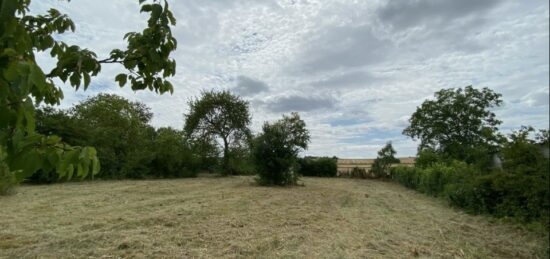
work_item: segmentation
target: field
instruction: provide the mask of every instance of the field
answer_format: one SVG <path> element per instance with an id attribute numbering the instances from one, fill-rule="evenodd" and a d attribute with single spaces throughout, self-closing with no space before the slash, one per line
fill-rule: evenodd
<path id="1" fill-rule="evenodd" d="M 207 178 L 140 181 L 114 181 L 58 184 L 46 186 L 21 186 L 15 196 L 0 197 L 0 257 L 4 258 L 117 257 L 215 257 L 356 258 L 407 258 L 412 257 L 461 258 L 544 258 L 547 241 L 545 237 L 483 216 L 472 216 L 447 206 L 444 201 L 420 194 L 391 182 L 345 179 L 303 178 L 304 187 L 281 188 L 255 186 L 252 177 Z"/>

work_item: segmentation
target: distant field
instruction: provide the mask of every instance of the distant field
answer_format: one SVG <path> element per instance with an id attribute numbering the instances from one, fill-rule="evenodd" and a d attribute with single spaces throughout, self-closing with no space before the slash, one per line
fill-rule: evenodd
<path id="1" fill-rule="evenodd" d="M 393 183 L 368 180 L 304 178 L 305 187 L 277 188 L 254 186 L 252 177 L 231 177 L 144 181 L 118 181 L 59 184 L 47 186 L 21 186 L 15 196 L 0 197 L 0 256 L 9 258 L 36 257 L 56 258 L 65 257 L 211 257 L 251 257 L 364 258 L 455 257 L 478 258 L 545 258 L 546 237 L 508 225 L 496 222 L 487 217 L 468 215 L 447 206 L 443 201 L 425 196 Z"/>

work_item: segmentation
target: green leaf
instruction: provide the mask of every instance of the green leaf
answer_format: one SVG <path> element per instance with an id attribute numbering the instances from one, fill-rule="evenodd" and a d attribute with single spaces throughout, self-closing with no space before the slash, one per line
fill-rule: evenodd
<path id="1" fill-rule="evenodd" d="M 125 74 L 119 74 L 115 77 L 115 81 L 118 82 L 120 87 L 122 87 L 126 84 L 127 80 L 127 75 Z"/>

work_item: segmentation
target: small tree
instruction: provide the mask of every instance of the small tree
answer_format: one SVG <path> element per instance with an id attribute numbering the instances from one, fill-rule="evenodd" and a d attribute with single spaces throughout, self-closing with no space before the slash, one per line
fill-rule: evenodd
<path id="1" fill-rule="evenodd" d="M 394 157 L 396 153 L 393 147 L 391 142 L 388 142 L 378 153 L 378 155 L 373 164 L 371 170 L 375 177 L 380 177 L 385 178 L 389 176 L 391 164 L 400 163 L 400 160 Z"/>
<path id="2" fill-rule="evenodd" d="M 501 95 L 487 88 L 479 90 L 467 85 L 464 89 L 445 89 L 435 92 L 435 100 L 427 100 L 414 112 L 409 120 L 410 124 L 402 133 L 420 141 L 419 150 L 429 148 L 452 159 L 462 160 L 471 163 L 476 163 L 480 160 L 486 160 L 498 151 L 498 147 L 502 140 L 497 127 L 501 123 L 490 109 L 502 105 Z"/>
<path id="3" fill-rule="evenodd" d="M 310 138 L 305 122 L 301 119 L 297 113 L 293 113 L 289 116 L 283 115 L 284 118 L 272 124 L 266 122 L 262 128 L 262 133 L 254 139 L 252 151 L 258 175 L 258 182 L 263 185 L 292 185 L 296 184 L 299 177 L 295 169 L 297 162 L 299 151 L 307 149 Z"/>
<path id="4" fill-rule="evenodd" d="M 184 130 L 188 137 L 193 138 L 219 138 L 222 143 L 223 153 L 222 170 L 222 174 L 226 174 L 230 173 L 230 147 L 246 141 L 251 135 L 249 127 L 251 119 L 248 106 L 248 102 L 233 94 L 228 91 L 217 92 L 213 91 L 203 92 L 200 98 L 189 102 L 190 109 L 189 113 L 185 115 L 185 125 Z"/>

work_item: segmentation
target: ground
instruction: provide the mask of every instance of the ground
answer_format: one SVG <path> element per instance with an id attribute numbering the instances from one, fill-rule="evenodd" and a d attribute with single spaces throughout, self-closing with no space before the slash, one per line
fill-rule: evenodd
<path id="1" fill-rule="evenodd" d="M 371 180 L 315 178 L 303 178 L 304 187 L 260 187 L 255 185 L 252 177 L 202 178 L 193 179 L 134 181 L 110 181 L 60 184 L 40 186 L 20 186 L 16 195 L 0 198 L 0 257 L 17 258 L 104 257 L 108 258 L 127 257 L 205 257 L 212 258 L 223 257 L 348 258 L 408 258 L 412 257 L 475 258 L 545 258 L 546 237 L 485 216 L 472 216 L 450 207 L 442 200 L 426 196 L 393 183 Z"/>

